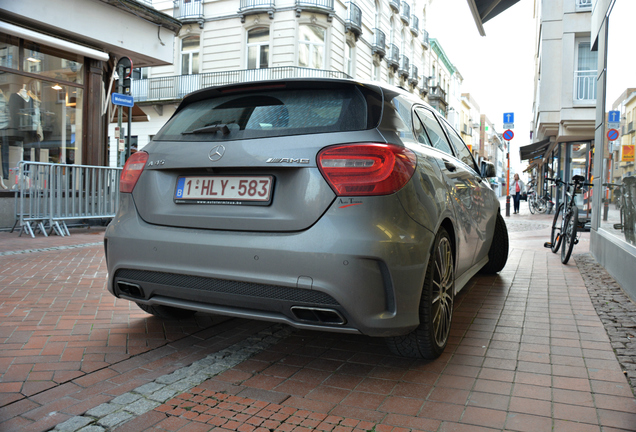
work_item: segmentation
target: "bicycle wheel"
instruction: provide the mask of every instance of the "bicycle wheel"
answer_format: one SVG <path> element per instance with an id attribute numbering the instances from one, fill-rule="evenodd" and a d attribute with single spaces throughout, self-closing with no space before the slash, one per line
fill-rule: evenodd
<path id="1" fill-rule="evenodd" d="M 560 203 L 558 206 L 554 216 L 551 232 L 551 236 L 550 240 L 551 244 L 551 249 L 553 253 L 557 253 L 559 249 L 562 240 L 561 235 L 562 224 L 563 222 L 564 204 Z"/>
<path id="2" fill-rule="evenodd" d="M 535 210 L 535 203 L 534 196 L 528 196 L 528 201 L 529 209 L 531 214 L 534 214 Z"/>
<path id="3" fill-rule="evenodd" d="M 541 213 L 542 214 L 546 212 L 547 208 L 547 204 L 544 198 L 543 197 L 539 197 L 541 198 L 538 198 L 536 203 L 535 206 L 537 213 Z"/>
<path id="4" fill-rule="evenodd" d="M 565 217 L 564 224 L 563 239 L 563 243 L 561 251 L 561 261 L 563 264 L 567 264 L 570 258 L 574 245 L 576 242 L 578 226 L 578 208 L 574 207 L 572 212 Z"/>

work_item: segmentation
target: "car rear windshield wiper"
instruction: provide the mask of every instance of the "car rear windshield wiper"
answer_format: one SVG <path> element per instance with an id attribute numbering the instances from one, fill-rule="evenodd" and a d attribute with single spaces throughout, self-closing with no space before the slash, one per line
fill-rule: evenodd
<path id="1" fill-rule="evenodd" d="M 209 133 L 214 132 L 221 131 L 223 135 L 227 135 L 231 132 L 227 124 L 215 124 L 213 125 L 208 125 L 189 131 L 182 132 L 182 134 L 190 134 Z"/>

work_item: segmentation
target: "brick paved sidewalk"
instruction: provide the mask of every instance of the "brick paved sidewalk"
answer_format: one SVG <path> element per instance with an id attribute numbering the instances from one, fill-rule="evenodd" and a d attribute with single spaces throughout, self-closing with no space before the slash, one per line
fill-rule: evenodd
<path id="1" fill-rule="evenodd" d="M 105 292 L 105 267 L 100 245 L 0 256 L 0 431 L 50 430 L 115 431 L 266 431 L 306 432 L 310 430 L 342 432 L 373 430 L 380 432 L 435 431 L 636 431 L 636 402 L 575 263 L 563 267 L 558 257 L 542 246 L 548 235 L 552 215 L 530 216 L 522 213 L 506 218 L 511 232 L 511 255 L 507 266 L 499 276 L 476 276 L 456 299 L 452 336 L 446 352 L 435 362 L 412 361 L 392 356 L 379 339 L 320 332 L 295 331 L 283 339 L 263 344 L 249 341 L 268 329 L 270 324 L 200 315 L 188 321 L 160 321 Z M 36 240 L 52 246 L 59 240 L 90 244 L 84 236 L 102 237 L 84 233 L 66 238 Z M 173 382 L 188 370 L 191 386 L 176 392 Z M 574 253 L 586 252 L 585 237 Z M 231 361 L 229 352 L 248 352 Z M 0 232 L 0 252 L 5 240 Z"/>

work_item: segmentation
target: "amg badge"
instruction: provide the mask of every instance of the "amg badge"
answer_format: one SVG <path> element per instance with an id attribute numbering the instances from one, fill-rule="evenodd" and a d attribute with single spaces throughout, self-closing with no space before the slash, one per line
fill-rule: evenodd
<path id="1" fill-rule="evenodd" d="M 266 163 L 290 163 L 305 164 L 309 164 L 310 160 L 309 159 L 301 158 L 270 158 L 266 160 Z"/>

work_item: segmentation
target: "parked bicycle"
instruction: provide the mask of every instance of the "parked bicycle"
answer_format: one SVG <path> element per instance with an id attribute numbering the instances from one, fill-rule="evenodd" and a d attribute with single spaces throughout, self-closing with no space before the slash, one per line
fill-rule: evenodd
<path id="1" fill-rule="evenodd" d="M 566 198 L 564 203 L 560 203 L 555 213 L 551 230 L 551 235 L 550 242 L 546 242 L 544 246 L 549 248 L 556 254 L 561 246 L 561 262 L 566 265 L 569 260 L 574 246 L 579 242 L 578 232 L 583 229 L 587 220 L 579 220 L 579 210 L 575 200 L 577 194 L 581 193 L 583 187 L 592 187 L 593 185 L 585 182 L 585 177 L 578 175 L 574 175 L 570 184 L 559 179 L 547 178 L 547 180 L 566 186 Z"/>
<path id="2" fill-rule="evenodd" d="M 615 183 L 604 183 L 603 186 L 619 188 L 617 192 L 618 197 L 617 206 L 620 211 L 620 223 L 613 225 L 614 229 L 621 230 L 625 235 L 627 242 L 634 242 L 636 235 L 636 176 L 623 177 L 623 184 Z"/>
<path id="3" fill-rule="evenodd" d="M 528 193 L 527 198 L 529 207 L 531 214 L 538 213 L 545 213 L 549 214 L 552 210 L 554 206 L 551 196 L 547 192 L 542 196 L 538 196 L 536 191 L 534 182 L 530 182 L 528 185 Z"/>

